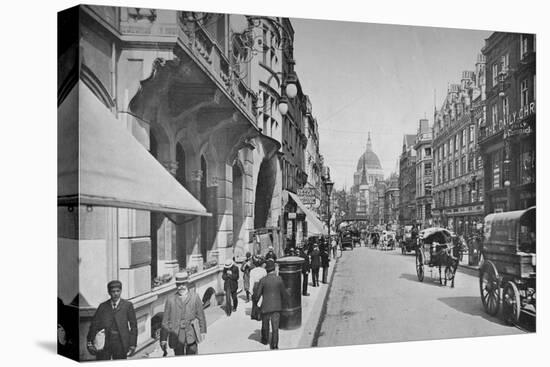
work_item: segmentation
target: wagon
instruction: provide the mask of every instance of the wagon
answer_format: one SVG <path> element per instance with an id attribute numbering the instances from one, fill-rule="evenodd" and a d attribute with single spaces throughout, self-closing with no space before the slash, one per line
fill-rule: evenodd
<path id="1" fill-rule="evenodd" d="M 486 216 L 484 222 L 484 235 L 482 250 L 483 261 L 479 271 L 479 282 L 481 298 L 485 311 L 490 315 L 494 316 L 498 314 L 500 305 L 502 304 L 502 316 L 507 323 L 512 324 L 518 323 L 521 313 L 525 313 L 536 317 L 536 244 L 535 240 L 536 228 L 536 208 L 532 207 L 525 210 L 491 214 Z"/>
<path id="2" fill-rule="evenodd" d="M 443 228 L 433 227 L 422 230 L 419 235 L 418 245 L 415 250 L 417 278 L 421 283 L 424 279 L 424 267 L 427 266 L 431 268 L 438 267 L 439 271 L 439 278 L 440 284 L 446 285 L 449 281 L 454 288 L 454 281 L 456 272 L 458 265 L 458 258 L 462 249 L 456 240 L 456 235 L 452 232 Z M 444 268 L 444 277 L 442 277 L 442 268 Z"/>

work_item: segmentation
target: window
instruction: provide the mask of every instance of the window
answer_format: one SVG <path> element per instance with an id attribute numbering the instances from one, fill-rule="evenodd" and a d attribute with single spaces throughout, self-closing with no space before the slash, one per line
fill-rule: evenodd
<path id="1" fill-rule="evenodd" d="M 506 72 L 508 71 L 509 63 L 509 55 L 507 52 L 507 54 L 501 57 L 501 65 L 502 69 L 500 69 L 504 72 Z"/>
<path id="2" fill-rule="evenodd" d="M 461 174 L 463 175 L 467 173 L 466 162 L 466 156 L 463 156 L 461 159 Z"/>
<path id="3" fill-rule="evenodd" d="M 447 167 L 448 169 L 447 176 L 448 174 L 448 180 L 452 179 L 452 165 L 450 162 Z"/>
<path id="4" fill-rule="evenodd" d="M 496 104 L 495 103 L 492 107 L 492 127 L 493 131 L 496 131 L 498 128 L 498 108 Z"/>
<path id="5" fill-rule="evenodd" d="M 519 158 L 519 174 L 520 184 L 526 184 L 530 183 L 535 182 L 535 166 L 534 151 L 529 147 L 522 147 L 522 151 Z"/>
<path id="6" fill-rule="evenodd" d="M 528 51 L 528 37 L 525 35 L 520 35 L 520 58 L 522 58 L 522 59 L 527 55 Z"/>
<path id="7" fill-rule="evenodd" d="M 455 151 L 458 151 L 460 146 L 460 135 L 459 132 L 456 136 L 455 134 Z"/>
<path id="8" fill-rule="evenodd" d="M 504 97 L 502 101 L 502 106 L 503 120 L 506 125 L 508 123 L 509 113 L 509 108 L 508 97 Z"/>
<path id="9" fill-rule="evenodd" d="M 527 108 L 529 100 L 528 95 L 528 83 L 527 79 L 523 79 L 525 80 L 521 81 L 520 88 L 520 100 L 521 108 Z"/>
<path id="10" fill-rule="evenodd" d="M 474 170 L 474 161 L 473 156 L 474 156 L 473 154 L 469 154 L 468 159 L 468 171 L 470 171 Z"/>
<path id="11" fill-rule="evenodd" d="M 454 176 L 455 178 L 459 176 L 460 175 L 459 168 L 459 161 L 457 158 L 454 162 Z"/>
<path id="12" fill-rule="evenodd" d="M 468 130 L 464 129 L 462 131 L 462 146 L 465 147 L 467 143 L 468 138 L 467 133 L 467 131 Z"/>
<path id="13" fill-rule="evenodd" d="M 475 126 L 473 123 L 469 128 L 469 139 L 470 143 L 474 143 L 475 137 Z"/>
<path id="14" fill-rule="evenodd" d="M 460 204 L 462 204 L 463 196 L 462 188 L 461 187 L 457 187 L 457 205 Z"/>
<path id="15" fill-rule="evenodd" d="M 492 66 L 492 87 L 495 87 L 498 83 L 498 63 L 494 63 Z"/>
<path id="16" fill-rule="evenodd" d="M 455 188 L 452 188 L 450 192 L 450 206 L 455 205 L 455 198 L 456 200 L 455 193 Z"/>
<path id="17" fill-rule="evenodd" d="M 425 155 L 426 157 L 430 157 L 431 155 L 431 148 L 425 148 Z"/>

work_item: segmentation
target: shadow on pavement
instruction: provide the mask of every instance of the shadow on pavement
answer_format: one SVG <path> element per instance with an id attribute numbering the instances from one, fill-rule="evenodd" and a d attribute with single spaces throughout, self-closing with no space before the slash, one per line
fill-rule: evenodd
<path id="1" fill-rule="evenodd" d="M 248 336 L 248 339 L 251 340 L 257 341 L 259 344 L 261 340 L 261 329 L 256 329 L 253 333 Z"/>
<path id="2" fill-rule="evenodd" d="M 487 320 L 500 325 L 507 325 L 498 317 L 494 317 L 487 314 L 484 309 L 481 301 L 480 297 L 463 296 L 465 297 L 452 297 L 438 298 L 438 300 L 442 302 L 448 306 L 458 311 L 469 315 L 482 317 Z"/>

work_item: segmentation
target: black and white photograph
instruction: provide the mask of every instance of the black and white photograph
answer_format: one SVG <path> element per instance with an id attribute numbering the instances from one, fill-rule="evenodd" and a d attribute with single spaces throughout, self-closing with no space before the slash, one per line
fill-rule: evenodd
<path id="1" fill-rule="evenodd" d="M 544 226 L 544 172 L 535 165 L 543 152 L 544 108 L 536 103 L 544 94 L 544 39 L 540 11 L 529 2 L 495 1 L 493 7 L 469 2 L 361 5 L 287 3 L 250 6 L 191 2 L 115 1 L 95 4 L 56 3 L 42 10 L 49 24 L 41 29 L 56 36 L 40 41 L 40 24 L 33 25 L 34 39 L 21 34 L 19 42 L 30 56 L 20 55 L 28 76 L 17 80 L 26 86 L 26 108 L 12 107 L 30 123 L 48 127 L 26 127 L 28 138 L 43 140 L 45 148 L 13 138 L 10 161 L 18 158 L 32 179 L 20 176 L 20 187 L 9 191 L 13 198 L 44 196 L 48 202 L 19 203 L 26 229 L 6 229 L 19 235 L 14 242 L 17 256 L 6 257 L 10 283 L 28 294 L 19 296 L 8 319 L 35 318 L 34 325 L 5 326 L 6 333 L 25 344 L 20 332 L 32 333 L 35 352 L 17 353 L 14 359 L 30 356 L 46 365 L 69 362 L 166 363 L 307 365 L 410 363 L 490 364 L 490 355 L 498 354 L 495 364 L 539 363 L 530 354 L 540 355 L 545 318 L 535 305 L 546 297 L 535 292 L 544 274 L 543 260 L 545 232 L 537 233 L 536 205 L 543 205 L 540 220 Z M 27 56 L 33 58 L 50 82 L 43 85 L 29 73 Z"/>
<path id="2" fill-rule="evenodd" d="M 536 34 L 519 33 L 128 7 L 80 5 L 58 13 L 58 352 L 79 361 L 147 358 L 531 333 L 536 331 Z"/>

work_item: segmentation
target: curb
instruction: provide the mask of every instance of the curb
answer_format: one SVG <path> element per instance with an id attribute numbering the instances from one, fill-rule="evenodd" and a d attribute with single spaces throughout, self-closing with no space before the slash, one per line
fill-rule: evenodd
<path id="1" fill-rule="evenodd" d="M 326 314 L 329 295 L 333 284 L 333 279 L 337 269 L 341 256 L 337 257 L 335 263 L 331 276 L 327 290 L 324 296 L 320 314 L 317 323 L 313 337 L 311 341 L 308 346 L 314 347 L 318 346 L 318 339 L 321 332 L 321 328 Z"/>

